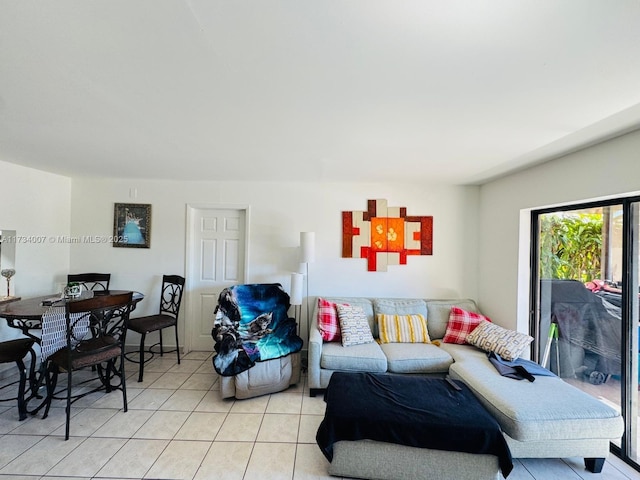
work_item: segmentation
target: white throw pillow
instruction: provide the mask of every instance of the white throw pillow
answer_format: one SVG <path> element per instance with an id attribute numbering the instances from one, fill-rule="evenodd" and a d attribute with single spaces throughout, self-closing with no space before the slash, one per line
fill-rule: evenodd
<path id="1" fill-rule="evenodd" d="M 506 329 L 494 323 L 484 320 L 472 331 L 466 337 L 466 342 L 488 352 L 493 352 L 506 360 L 511 361 L 517 359 L 533 340 L 533 337 L 516 331 Z"/>
<path id="2" fill-rule="evenodd" d="M 366 315 L 362 307 L 338 304 L 336 304 L 342 337 L 341 340 L 343 346 L 349 346 L 370 343 L 374 341 Z"/>

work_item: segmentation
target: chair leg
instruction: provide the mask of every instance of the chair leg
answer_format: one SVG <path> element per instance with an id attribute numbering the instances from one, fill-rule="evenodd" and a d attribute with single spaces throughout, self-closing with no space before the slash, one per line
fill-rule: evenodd
<path id="1" fill-rule="evenodd" d="M 180 355 L 179 346 L 178 333 L 177 324 L 176 322 L 175 329 L 176 348 L 177 355 L 177 359 L 179 365 L 180 363 Z"/>
<path id="2" fill-rule="evenodd" d="M 146 334 L 142 333 L 141 336 L 139 352 L 139 373 L 138 382 L 142 382 L 143 381 L 144 359 L 144 346 Z"/>
<path id="3" fill-rule="evenodd" d="M 159 331 L 158 329 L 159 335 L 160 352 L 160 356 L 163 356 L 163 342 L 162 329 L 160 329 Z"/>
<path id="4" fill-rule="evenodd" d="M 25 398 L 26 380 L 27 380 L 26 369 L 24 362 L 21 359 L 16 361 L 19 371 L 20 376 L 17 401 L 18 403 L 19 420 L 21 421 L 27 418 Z"/>
<path id="5" fill-rule="evenodd" d="M 121 386 L 123 398 L 123 411 L 126 412 L 128 411 L 128 403 L 126 389 L 125 369 L 124 364 L 125 364 L 124 349 L 121 354 L 121 359 L 120 357 L 121 364 L 119 372 L 121 379 Z M 114 362 L 113 369 L 115 373 L 115 359 L 111 361 Z"/>
<path id="6" fill-rule="evenodd" d="M 65 438 L 65 440 L 69 440 L 70 426 L 71 394 L 72 378 L 72 370 L 73 369 L 69 368 L 67 374 L 67 392 L 66 415 Z"/>
<path id="7" fill-rule="evenodd" d="M 108 393 L 112 392 L 111 377 L 112 371 L 110 362 L 107 362 L 106 369 L 106 373 L 105 373 L 101 363 L 96 365 L 95 366 L 97 370 L 98 376 L 101 382 L 105 388 L 105 392 Z"/>

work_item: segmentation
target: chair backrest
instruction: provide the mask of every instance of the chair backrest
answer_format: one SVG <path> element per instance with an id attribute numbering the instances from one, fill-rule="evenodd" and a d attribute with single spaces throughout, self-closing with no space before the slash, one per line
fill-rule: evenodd
<path id="1" fill-rule="evenodd" d="M 79 283 L 87 290 L 109 290 L 110 277 L 111 273 L 82 273 L 78 274 L 69 274 L 67 277 L 67 283 L 75 282 Z"/>
<path id="2" fill-rule="evenodd" d="M 185 282 L 185 278 L 178 275 L 163 275 L 163 281 L 160 299 L 160 304 L 159 313 L 173 315 L 176 319 L 178 318 Z"/>
<path id="3" fill-rule="evenodd" d="M 42 318 L 42 334 L 41 345 L 43 360 L 61 349 L 68 346 L 70 353 L 84 340 L 109 336 L 111 343 L 115 342 L 124 344 L 126 333 L 126 324 L 128 320 L 132 302 L 132 292 L 115 295 L 103 295 L 81 300 L 69 301 L 63 306 L 51 306 Z"/>
<path id="4" fill-rule="evenodd" d="M 96 338 L 108 336 L 119 343 L 125 343 L 126 325 L 128 321 L 132 303 L 132 292 L 113 295 L 103 295 L 81 300 L 66 302 L 67 336 L 73 336 L 73 324 L 87 320 L 91 334 L 91 338 Z"/>

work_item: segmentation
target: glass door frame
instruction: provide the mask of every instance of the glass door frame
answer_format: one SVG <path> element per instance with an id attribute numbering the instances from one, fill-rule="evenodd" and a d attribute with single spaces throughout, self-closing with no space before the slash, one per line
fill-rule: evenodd
<path id="1" fill-rule="evenodd" d="M 624 433 L 620 447 L 611 443 L 611 452 L 640 472 L 640 464 L 633 459 L 629 440 L 635 432 L 636 443 L 640 435 L 637 417 L 631 414 L 639 411 L 631 406 L 638 401 L 638 391 L 631 388 L 630 376 L 635 372 L 637 379 L 638 363 L 638 324 L 630 321 L 633 311 L 638 312 L 638 295 L 632 295 L 632 290 L 638 291 L 638 262 L 640 262 L 640 253 L 638 245 L 639 229 L 638 222 L 640 215 L 640 196 L 633 196 L 569 204 L 532 210 L 531 214 L 530 269 L 531 273 L 529 301 L 529 325 L 530 333 L 536 340 L 531 346 L 531 358 L 539 364 L 540 358 L 538 344 L 542 340 L 539 327 L 540 319 L 539 236 L 540 216 L 545 214 L 611 206 L 623 206 L 623 258 L 632 260 L 622 262 L 622 304 L 621 373 L 623 378 L 621 396 L 621 408 L 625 424 Z M 640 446 L 635 444 L 636 456 L 640 451 Z M 635 348 L 636 361 L 632 363 Z M 635 290 L 628 287 L 635 285 Z"/>

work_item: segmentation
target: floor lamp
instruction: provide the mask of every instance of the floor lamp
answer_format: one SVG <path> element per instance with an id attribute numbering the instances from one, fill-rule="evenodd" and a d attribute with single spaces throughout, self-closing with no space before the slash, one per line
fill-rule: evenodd
<path id="1" fill-rule="evenodd" d="M 306 333 L 307 339 L 309 338 L 310 322 L 309 284 L 309 263 L 313 263 L 315 260 L 315 232 L 300 232 L 300 273 L 304 273 L 306 282 L 306 321 L 307 329 Z"/>
<path id="2" fill-rule="evenodd" d="M 297 324 L 297 332 L 300 336 L 301 314 L 301 309 L 303 294 L 303 283 L 304 275 L 301 273 L 291 273 L 291 280 L 290 303 L 294 308 L 294 316 L 296 320 Z"/>

